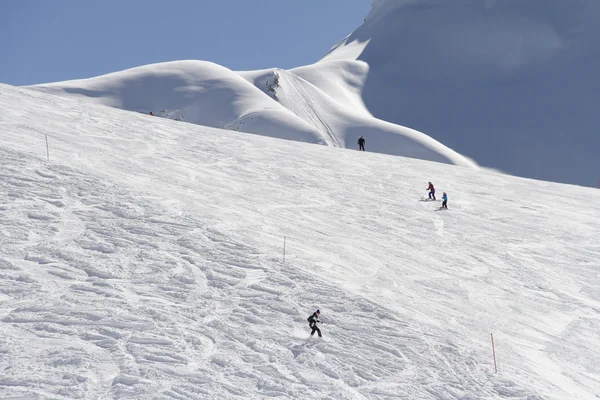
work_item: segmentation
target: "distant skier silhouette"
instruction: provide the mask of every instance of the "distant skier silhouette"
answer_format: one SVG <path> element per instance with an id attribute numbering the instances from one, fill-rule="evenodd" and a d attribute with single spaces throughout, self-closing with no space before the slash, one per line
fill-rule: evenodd
<path id="1" fill-rule="evenodd" d="M 448 198 L 446 192 L 443 192 L 442 200 L 443 200 L 442 204 L 442 208 L 444 209 L 448 209 L 447 204 Z"/>
<path id="2" fill-rule="evenodd" d="M 308 317 L 307 321 L 309 322 L 309 326 L 312 330 L 311 334 L 311 338 L 313 336 L 315 332 L 317 332 L 319 337 L 323 337 L 322 336 L 320 329 L 317 327 L 317 323 L 321 321 L 318 319 L 320 314 L 320 310 L 316 310 L 312 315 Z"/>
<path id="3" fill-rule="evenodd" d="M 431 199 L 436 200 L 435 193 L 435 189 L 433 184 L 431 183 L 433 182 L 428 182 L 429 184 L 428 188 L 426 190 L 430 191 L 429 192 L 429 199 Z"/>
<path id="4" fill-rule="evenodd" d="M 358 139 L 359 151 L 365 151 L 365 146 L 364 148 L 365 142 L 365 140 L 363 136 L 362 136 Z"/>

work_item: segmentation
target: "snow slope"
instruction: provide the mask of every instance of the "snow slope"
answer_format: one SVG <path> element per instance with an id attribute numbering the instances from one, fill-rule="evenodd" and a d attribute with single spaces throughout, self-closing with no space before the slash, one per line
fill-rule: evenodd
<path id="1" fill-rule="evenodd" d="M 360 60 L 370 67 L 361 97 L 369 111 L 378 118 L 417 129 L 484 166 L 491 167 L 513 174 L 547 180 L 595 186 L 600 176 L 597 164 L 597 153 L 600 146 L 600 114 L 596 112 L 600 83 L 596 77 L 600 66 L 600 24 L 600 3 L 596 0 L 375 0 L 371 11 L 362 26 L 333 48 L 323 61 Z"/>
<path id="2" fill-rule="evenodd" d="M 331 63 L 331 65 L 320 64 L 296 69 L 289 71 L 280 69 L 240 73 L 257 87 L 267 87 L 267 83 L 276 79 L 278 83 L 274 95 L 280 104 L 323 134 L 324 140 L 328 145 L 335 147 L 356 148 L 357 139 L 361 136 L 366 137 L 368 150 L 379 153 L 409 157 L 476 168 L 474 163 L 420 132 L 373 118 L 364 107 L 357 93 L 363 75 L 354 68 L 355 64 Z M 338 73 L 346 68 L 349 72 L 345 79 L 338 77 Z M 313 83 L 322 84 L 320 87 Z"/>
<path id="3" fill-rule="evenodd" d="M 210 62 L 188 60 L 143 66 L 90 79 L 77 80 L 38 86 L 40 90 L 55 94 L 76 96 L 84 99 L 91 98 L 97 103 L 147 114 L 151 112 L 157 115 L 202 125 L 236 130 L 313 143 L 323 143 L 320 133 L 280 105 L 265 96 L 262 92 L 235 73 L 226 68 Z"/>
<path id="4" fill-rule="evenodd" d="M 600 290 L 599 286 L 600 222 L 595 204 L 600 200 L 600 191 L 506 176 L 482 170 L 294 142 L 186 124 L 0 84 L 0 398 L 197 399 L 321 398 L 326 399 L 596 399 L 600 389 Z M 428 179 L 450 195 L 449 211 L 437 211 L 439 203 L 420 201 Z M 322 311 L 324 340 L 308 340 L 306 317 L 318 306 Z M 494 375 L 489 333 L 494 332 L 499 372 Z M 287 236 L 287 259 L 282 263 L 282 236 Z M 50 162 L 46 162 L 44 135 L 49 136 Z"/>
<path id="5" fill-rule="evenodd" d="M 476 167 L 475 163 L 420 132 L 375 119 L 366 110 L 357 93 L 365 76 L 363 69 L 354 70 L 356 62 L 340 62 L 330 64 L 337 67 L 335 73 L 330 69 L 324 76 L 332 77 L 326 87 L 335 89 L 329 94 L 291 72 L 280 70 L 250 71 L 237 73 L 211 63 L 199 61 L 178 61 L 143 66 L 94 78 L 32 86 L 37 90 L 54 94 L 91 100 L 96 103 L 147 114 L 151 111 L 156 115 L 185 121 L 206 126 L 223 128 L 304 142 L 324 144 L 331 146 L 356 148 L 356 142 L 361 135 L 367 135 L 367 148 L 371 151 L 412 157 L 458 165 Z M 311 76 L 324 73 L 323 67 L 303 72 Z M 348 70 L 351 79 L 344 79 L 340 72 Z M 274 77 L 280 77 L 279 83 L 274 85 Z"/>

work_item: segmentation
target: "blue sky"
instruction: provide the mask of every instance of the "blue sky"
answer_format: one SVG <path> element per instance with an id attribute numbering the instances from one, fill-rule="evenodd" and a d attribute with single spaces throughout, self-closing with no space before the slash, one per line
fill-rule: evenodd
<path id="1" fill-rule="evenodd" d="M 184 59 L 198 59 L 211 61 L 235 70 L 247 70 L 274 67 L 289 68 L 315 62 L 333 45 L 361 24 L 370 7 L 371 0 L 143 0 L 105 0 L 101 1 L 73 0 L 0 0 L 0 83 L 23 85 L 90 77 L 150 63 Z"/>

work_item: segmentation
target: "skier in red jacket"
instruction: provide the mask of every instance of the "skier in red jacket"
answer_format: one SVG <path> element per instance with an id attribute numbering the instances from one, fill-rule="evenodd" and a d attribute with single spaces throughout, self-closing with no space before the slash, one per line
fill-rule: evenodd
<path id="1" fill-rule="evenodd" d="M 431 181 L 430 183 L 429 181 L 429 185 L 427 189 L 425 189 L 429 191 L 429 199 L 431 199 L 436 200 L 435 193 L 435 189 Z"/>

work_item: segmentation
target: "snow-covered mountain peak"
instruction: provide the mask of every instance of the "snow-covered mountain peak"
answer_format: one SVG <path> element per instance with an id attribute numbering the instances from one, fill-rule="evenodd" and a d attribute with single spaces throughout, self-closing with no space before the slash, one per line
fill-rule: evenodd
<path id="1" fill-rule="evenodd" d="M 526 177 L 591 186 L 597 183 L 596 149 L 600 147 L 600 136 L 596 134 L 600 116 L 596 111 L 600 82 L 596 78 L 600 65 L 600 0 L 375 0 L 363 24 L 336 45 L 318 63 L 285 71 L 275 69 L 237 72 L 210 63 L 191 61 L 152 65 L 97 78 L 35 86 L 39 90 L 70 96 L 84 96 L 94 102 L 134 111 L 148 113 L 202 125 L 326 145 L 353 148 L 360 136 L 365 136 L 368 150 L 460 165 L 479 165 Z"/>
<path id="2" fill-rule="evenodd" d="M 585 29 L 588 22 L 593 23 L 594 19 L 585 18 L 586 14 L 599 12 L 598 2 L 562 0 L 550 2 L 545 0 L 520 1 L 506 0 L 470 0 L 458 1 L 436 0 L 374 0 L 372 8 L 363 25 L 348 38 L 347 43 L 362 42 L 374 39 L 386 41 L 387 57 L 392 58 L 407 58 L 406 45 L 408 40 L 414 41 L 411 51 L 421 50 L 421 54 L 431 53 L 432 61 L 445 60 L 444 67 L 449 68 L 456 66 L 476 70 L 482 67 L 495 65 L 505 72 L 532 62 L 543 61 L 555 52 L 570 44 L 574 34 Z M 397 67 L 404 72 L 405 66 L 400 62 Z M 398 47 L 392 44 L 397 41 Z"/>
<path id="3" fill-rule="evenodd" d="M 595 111 L 600 85 L 596 77 L 600 64 L 600 24 L 600 2 L 595 0 L 494 0 L 376 0 L 364 23 L 330 52 L 322 61 L 346 59 L 359 60 L 368 64 L 370 72 L 361 93 L 366 107 L 376 117 L 418 129 L 481 164 L 514 174 L 548 180 L 593 185 L 597 182 L 596 150 L 600 145 L 600 137 L 596 133 L 600 115 Z"/>
<path id="4" fill-rule="evenodd" d="M 93 78 L 32 86 L 36 90 L 69 97 L 85 98 L 95 103 L 137 112 L 175 119 L 200 125 L 331 146 L 355 148 L 357 139 L 367 134 L 369 151 L 417 158 L 472 167 L 477 167 L 474 162 L 418 131 L 374 118 L 367 110 L 362 100 L 361 91 L 367 76 L 368 66 L 364 62 L 352 60 L 340 60 L 303 67 L 288 71 L 277 69 L 257 71 L 235 72 L 216 64 L 202 61 L 188 60 L 148 65 Z"/>

